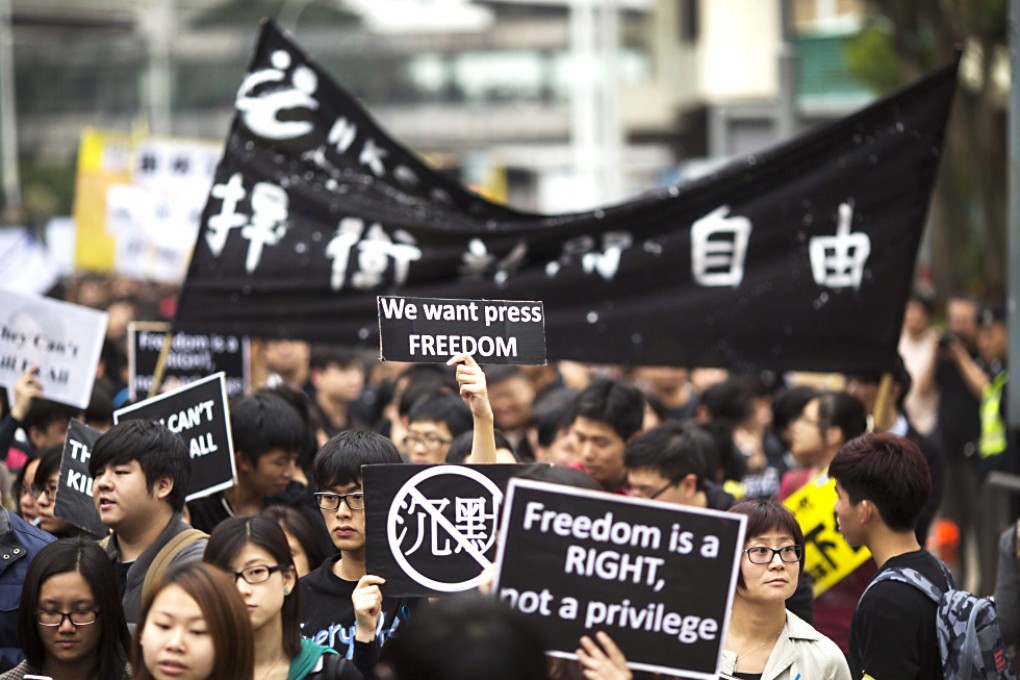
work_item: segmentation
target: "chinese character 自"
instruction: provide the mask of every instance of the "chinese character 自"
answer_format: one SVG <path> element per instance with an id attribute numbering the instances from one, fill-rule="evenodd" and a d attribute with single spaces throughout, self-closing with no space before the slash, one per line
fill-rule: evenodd
<path id="1" fill-rule="evenodd" d="M 691 229 L 692 249 L 692 273 L 696 281 L 703 286 L 727 286 L 738 287 L 742 281 L 747 250 L 752 228 L 749 218 L 735 216 L 727 217 L 729 206 L 723 206 L 694 222 Z M 722 237 L 717 239 L 712 236 Z"/>

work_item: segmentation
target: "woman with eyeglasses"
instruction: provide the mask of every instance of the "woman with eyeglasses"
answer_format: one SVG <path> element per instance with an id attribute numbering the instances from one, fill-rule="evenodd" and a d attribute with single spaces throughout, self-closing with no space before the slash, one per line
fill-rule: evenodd
<path id="1" fill-rule="evenodd" d="M 286 536 L 280 526 L 271 519 L 260 516 L 232 517 L 218 525 L 210 537 L 205 554 L 205 561 L 226 570 L 233 577 L 246 605 L 254 633 L 255 649 L 255 677 L 261 680 L 360 680 L 363 676 L 352 664 L 328 648 L 301 637 L 297 576 Z"/>
<path id="2" fill-rule="evenodd" d="M 62 519 L 55 516 L 55 507 L 63 449 L 62 443 L 44 448 L 39 455 L 39 462 L 31 489 L 32 494 L 35 499 L 38 510 L 38 523 L 40 528 L 58 538 L 71 538 L 82 535 L 91 539 L 92 535 Z"/>
<path id="3" fill-rule="evenodd" d="M 20 680 L 27 675 L 45 676 L 57 680 L 125 680 L 131 676 L 128 661 L 129 635 L 118 591 L 112 563 L 95 542 L 80 537 L 56 541 L 41 549 L 29 567 L 23 585 L 18 616 L 18 640 L 26 659 L 20 665 L 0 676 L 0 680 Z"/>
<path id="4" fill-rule="evenodd" d="M 16 503 L 16 512 L 21 518 L 35 526 L 39 525 L 38 515 L 39 511 L 37 502 L 32 487 L 34 483 L 36 470 L 39 464 L 39 458 L 35 455 L 27 461 L 18 473 L 12 487 L 12 494 Z"/>
<path id="5" fill-rule="evenodd" d="M 729 511 L 747 515 L 745 539 L 729 626 L 724 644 L 721 668 L 723 678 L 749 680 L 850 680 L 850 672 L 844 656 L 836 644 L 784 607 L 785 602 L 795 590 L 802 570 L 803 534 L 791 511 L 773 499 L 759 499 L 738 504 Z"/>

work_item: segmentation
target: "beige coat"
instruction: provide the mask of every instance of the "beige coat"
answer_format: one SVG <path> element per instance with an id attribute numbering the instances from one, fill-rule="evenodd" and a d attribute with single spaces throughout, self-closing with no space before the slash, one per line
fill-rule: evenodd
<path id="1" fill-rule="evenodd" d="M 851 674 L 844 655 L 836 644 L 791 612 L 787 611 L 787 622 L 770 655 L 762 676 L 762 680 L 851 680 Z M 734 670 L 736 653 L 724 649 L 720 669 L 724 674 L 732 674 Z"/>

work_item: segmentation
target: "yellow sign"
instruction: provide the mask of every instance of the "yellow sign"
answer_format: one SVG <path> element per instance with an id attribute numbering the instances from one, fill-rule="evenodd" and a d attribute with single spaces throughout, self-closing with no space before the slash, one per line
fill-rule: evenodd
<path id="1" fill-rule="evenodd" d="M 805 550 L 805 569 L 814 579 L 813 594 L 816 598 L 851 573 L 871 556 L 865 547 L 855 549 L 849 546 L 837 528 L 834 508 L 837 498 L 834 479 L 822 474 L 813 478 L 797 491 L 782 502 L 794 513 L 804 534 Z"/>
<path id="2" fill-rule="evenodd" d="M 74 210 L 74 217 L 76 228 L 75 263 L 77 270 L 108 274 L 114 270 L 116 238 L 107 231 L 107 192 L 114 184 L 127 184 L 131 182 L 132 138 L 128 135 L 88 129 L 83 132 L 79 151 Z"/>

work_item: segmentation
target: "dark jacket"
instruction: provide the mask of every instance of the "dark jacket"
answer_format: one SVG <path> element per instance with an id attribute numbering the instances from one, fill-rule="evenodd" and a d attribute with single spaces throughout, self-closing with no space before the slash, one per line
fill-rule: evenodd
<path id="1" fill-rule="evenodd" d="M 0 671 L 6 671 L 17 665 L 23 658 L 17 640 L 18 610 L 20 602 L 22 586 L 30 563 L 37 553 L 47 544 L 55 540 L 53 536 L 29 524 L 6 509 L 0 508 Z"/>
<path id="2" fill-rule="evenodd" d="M 180 513 L 175 513 L 162 533 L 131 565 L 127 573 L 127 583 L 122 598 L 126 620 L 133 631 L 141 601 L 143 585 L 148 569 L 159 552 L 174 536 L 181 532 L 193 528 L 184 522 Z M 179 564 L 192 561 L 201 561 L 207 543 L 207 539 L 200 539 L 183 547 L 172 560 L 171 564 Z M 104 547 L 113 562 L 119 561 L 119 551 L 114 533 Z"/>

